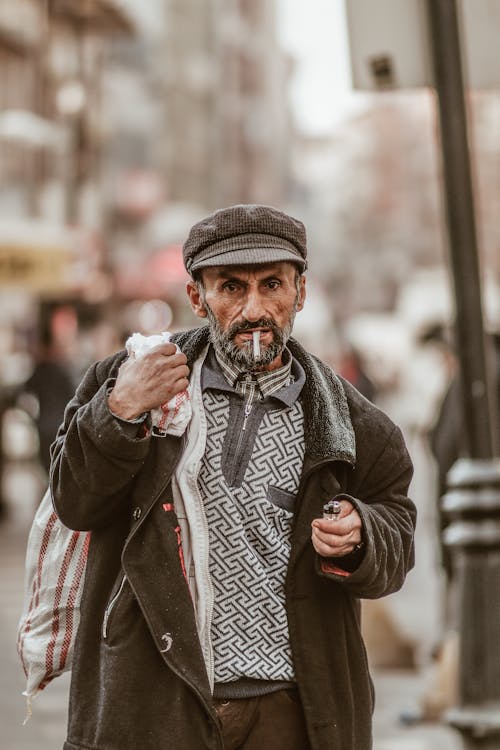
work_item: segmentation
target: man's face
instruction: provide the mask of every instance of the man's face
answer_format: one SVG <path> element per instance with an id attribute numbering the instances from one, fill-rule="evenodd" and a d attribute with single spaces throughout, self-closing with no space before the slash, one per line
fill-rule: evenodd
<path id="1" fill-rule="evenodd" d="M 256 369 L 272 370 L 281 365 L 281 355 L 291 332 L 296 311 L 302 309 L 305 297 L 305 277 L 298 277 L 294 263 L 280 262 L 268 265 L 206 268 L 202 272 L 202 288 L 194 282 L 188 282 L 188 292 L 193 310 L 201 317 L 208 317 L 212 340 L 230 359 L 243 368 L 251 370 Z M 260 356 L 256 359 L 253 352 L 253 331 L 260 331 Z"/>

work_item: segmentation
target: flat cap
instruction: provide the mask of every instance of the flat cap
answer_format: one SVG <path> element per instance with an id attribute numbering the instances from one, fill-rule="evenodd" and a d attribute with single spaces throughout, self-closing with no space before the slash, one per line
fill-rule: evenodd
<path id="1" fill-rule="evenodd" d="M 305 227 L 302 222 L 273 207 L 261 205 L 242 205 L 229 206 L 216 211 L 193 226 L 183 247 L 183 255 L 185 267 L 190 274 L 207 267 L 235 265 L 251 265 L 288 261 L 297 264 L 301 271 L 305 271 L 307 251 Z"/>

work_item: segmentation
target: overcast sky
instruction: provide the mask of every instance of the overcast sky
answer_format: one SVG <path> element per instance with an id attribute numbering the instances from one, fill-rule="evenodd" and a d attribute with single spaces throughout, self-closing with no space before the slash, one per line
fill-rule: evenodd
<path id="1" fill-rule="evenodd" d="M 293 104 L 298 126 L 309 133 L 318 135 L 331 132 L 333 126 L 341 119 L 350 90 L 350 79 L 344 5 L 344 0 L 278 0 L 280 34 L 284 45 L 298 61 L 292 89 Z"/>

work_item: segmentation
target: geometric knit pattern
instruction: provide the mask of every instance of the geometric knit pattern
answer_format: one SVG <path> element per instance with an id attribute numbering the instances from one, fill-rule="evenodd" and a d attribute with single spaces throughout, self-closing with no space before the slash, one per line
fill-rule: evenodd
<path id="1" fill-rule="evenodd" d="M 266 680 L 293 680 L 294 676 L 285 606 L 284 583 L 289 559 L 294 500 L 298 489 L 304 454 L 303 410 L 299 399 L 289 408 L 274 401 L 271 409 L 265 412 L 256 431 L 252 452 L 240 487 L 229 487 L 221 471 L 221 458 L 229 415 L 227 394 L 206 389 L 203 396 L 207 425 L 207 443 L 198 479 L 209 528 L 209 563 L 215 598 L 211 631 L 215 664 L 215 683 L 229 682 L 245 677 Z"/>

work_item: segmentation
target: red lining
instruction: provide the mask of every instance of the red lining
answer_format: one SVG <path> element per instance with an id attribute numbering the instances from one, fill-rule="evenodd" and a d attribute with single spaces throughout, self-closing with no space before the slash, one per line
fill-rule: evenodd
<path id="1" fill-rule="evenodd" d="M 327 560 L 321 560 L 321 566 L 322 572 L 332 574 L 338 575 L 344 577 L 348 577 L 352 574 L 345 570 L 340 568 L 333 564 L 328 562 Z"/>

